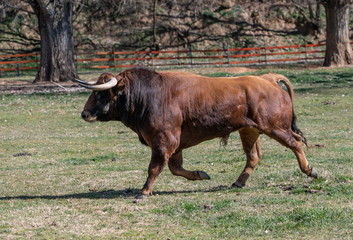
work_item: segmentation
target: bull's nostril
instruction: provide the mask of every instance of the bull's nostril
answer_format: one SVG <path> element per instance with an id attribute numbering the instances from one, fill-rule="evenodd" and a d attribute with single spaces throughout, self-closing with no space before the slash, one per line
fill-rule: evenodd
<path id="1" fill-rule="evenodd" d="M 81 113 L 81 116 L 84 120 L 88 118 L 89 115 L 88 112 L 84 111 Z"/>
<path id="2" fill-rule="evenodd" d="M 97 119 L 97 117 L 89 111 L 83 111 L 81 114 L 82 119 L 88 122 L 95 122 Z"/>

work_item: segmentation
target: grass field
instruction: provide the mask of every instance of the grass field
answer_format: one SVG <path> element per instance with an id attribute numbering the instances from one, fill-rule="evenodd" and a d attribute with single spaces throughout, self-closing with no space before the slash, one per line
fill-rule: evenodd
<path id="1" fill-rule="evenodd" d="M 116 122 L 88 124 L 80 119 L 80 113 L 89 93 L 72 94 L 0 95 L 0 239 L 207 239 L 353 239 L 353 233 L 353 103 L 353 68 L 305 70 L 275 69 L 270 71 L 285 74 L 292 81 L 296 92 L 295 107 L 300 127 L 313 147 L 305 150 L 310 164 L 319 170 L 319 179 L 311 179 L 301 173 L 293 153 L 267 137 L 262 137 L 263 158 L 243 189 L 229 189 L 230 185 L 235 181 L 245 165 L 245 156 L 237 133 L 232 134 L 227 147 L 222 147 L 217 139 L 203 143 L 184 152 L 185 168 L 192 170 L 204 170 L 211 176 L 211 181 L 189 181 L 172 175 L 167 167 L 156 181 L 153 196 L 142 201 L 134 201 L 134 197 L 145 182 L 150 150 L 138 142 L 137 136 L 121 124 Z M 208 74 L 214 76 L 229 76 L 230 74 L 219 72 Z M 269 70 L 262 70 L 252 74 L 261 74 Z"/>

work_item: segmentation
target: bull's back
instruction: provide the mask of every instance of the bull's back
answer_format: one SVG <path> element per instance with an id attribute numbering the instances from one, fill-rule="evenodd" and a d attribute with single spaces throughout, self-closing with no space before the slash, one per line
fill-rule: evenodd
<path id="1" fill-rule="evenodd" d="M 256 76 L 229 77 L 215 78 L 206 77 L 193 74 L 181 74 L 175 78 L 171 86 L 171 91 L 175 101 L 183 111 L 186 118 L 202 118 L 202 115 L 210 115 L 215 117 L 219 115 L 225 118 L 230 115 L 234 115 L 234 114 L 242 116 L 244 113 L 243 108 L 265 103 L 268 98 L 271 101 L 280 95 L 283 95 L 283 90 L 276 85 L 266 80 Z"/>

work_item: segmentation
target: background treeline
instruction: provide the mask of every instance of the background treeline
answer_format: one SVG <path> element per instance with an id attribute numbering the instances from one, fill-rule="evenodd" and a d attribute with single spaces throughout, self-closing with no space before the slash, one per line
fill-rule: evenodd
<path id="1" fill-rule="evenodd" d="M 79 0 L 74 2 L 73 15 L 74 45 L 77 50 L 90 49 L 109 50 L 113 48 L 121 50 L 154 50 L 170 48 L 206 48 L 224 47 L 227 43 L 232 47 L 242 47 L 260 45 L 270 45 L 314 43 L 325 41 L 325 10 L 319 1 L 309 0 L 264 1 L 260 0 L 250 1 L 220 0 L 117 0 Z M 37 18 L 29 6 L 18 1 L 2 2 L 0 12 L 0 51 L 5 53 L 38 51 L 40 47 L 40 39 Z M 14 2 L 14 8 L 9 8 L 10 2 Z"/>

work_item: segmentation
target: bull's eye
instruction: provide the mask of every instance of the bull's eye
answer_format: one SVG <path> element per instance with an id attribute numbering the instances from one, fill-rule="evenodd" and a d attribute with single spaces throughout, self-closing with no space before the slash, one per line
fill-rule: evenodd
<path id="1" fill-rule="evenodd" d="M 96 104 L 97 113 L 99 113 L 104 115 L 108 113 L 110 108 L 110 103 L 111 99 L 109 91 L 99 91 L 101 92 L 96 92 L 94 93 Z"/>
<path id="2" fill-rule="evenodd" d="M 101 93 L 100 95 L 97 91 L 95 94 L 95 96 L 98 102 L 99 100 L 100 102 L 101 97 Z"/>
<path id="3" fill-rule="evenodd" d="M 96 92 L 95 95 L 96 101 L 99 103 L 104 105 L 105 104 L 109 102 L 110 102 L 110 97 L 109 93 L 101 92 Z"/>

